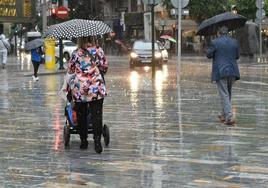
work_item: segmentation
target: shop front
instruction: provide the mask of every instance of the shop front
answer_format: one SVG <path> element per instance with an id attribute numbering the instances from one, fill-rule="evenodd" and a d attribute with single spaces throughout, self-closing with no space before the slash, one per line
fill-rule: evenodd
<path id="1" fill-rule="evenodd" d="M 3 23 L 28 23 L 33 21 L 35 17 L 35 0 L 0 0 L 0 22 Z"/>

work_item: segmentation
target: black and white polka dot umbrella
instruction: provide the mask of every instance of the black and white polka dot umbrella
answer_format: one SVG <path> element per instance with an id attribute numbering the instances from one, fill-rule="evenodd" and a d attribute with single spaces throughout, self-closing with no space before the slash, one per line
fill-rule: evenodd
<path id="1" fill-rule="evenodd" d="M 74 38 L 90 36 L 102 35 L 106 33 L 112 32 L 112 30 L 108 25 L 101 21 L 91 20 L 78 19 L 74 19 L 62 23 L 53 25 L 49 27 L 45 34 L 45 37 L 64 38 Z"/>

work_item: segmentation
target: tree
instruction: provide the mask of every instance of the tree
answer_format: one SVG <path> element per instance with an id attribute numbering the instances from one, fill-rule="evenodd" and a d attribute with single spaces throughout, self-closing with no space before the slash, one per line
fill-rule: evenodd
<path id="1" fill-rule="evenodd" d="M 188 6 L 189 6 L 189 10 L 191 19 L 192 19 L 199 23 L 203 21 L 203 20 L 221 13 L 225 12 L 228 8 L 229 4 L 227 0 L 191 0 Z"/>
<path id="2" fill-rule="evenodd" d="M 103 9 L 102 11 L 103 5 L 102 7 L 102 2 L 98 0 L 78 0 L 80 1 L 74 0 L 69 0 L 70 12 L 70 18 L 72 19 L 76 18 L 85 19 L 101 19 L 103 15 Z"/>
<path id="3" fill-rule="evenodd" d="M 170 0 L 162 0 L 162 4 L 165 8 L 166 7 L 167 10 L 169 10 L 173 8 L 174 8 Z"/>
<path id="4" fill-rule="evenodd" d="M 252 19 L 252 20 L 256 19 L 256 12 L 258 8 L 256 6 L 256 0 L 229 0 L 230 4 L 236 5 L 236 7 L 238 12 L 237 13 L 242 15 L 248 18 L 248 19 Z M 264 9 L 267 15 L 268 9 L 268 0 L 264 0 L 265 3 L 264 8 Z"/>
<path id="5" fill-rule="evenodd" d="M 237 13 L 242 15 L 248 18 L 249 19 L 255 19 L 256 15 L 257 8 L 255 4 L 256 0 L 234 0 L 231 2 L 235 4 L 237 9 Z"/>
<path id="6" fill-rule="evenodd" d="M 206 19 L 215 15 L 226 11 L 229 5 L 228 1 L 226 0 L 190 0 L 188 7 L 190 14 L 191 19 L 192 19 L 199 23 L 205 19 Z M 171 8 L 175 8 L 172 5 L 170 0 L 163 0 L 162 3 L 169 11 Z"/>
<path id="7" fill-rule="evenodd" d="M 264 9 L 267 15 L 268 11 L 268 0 L 265 0 L 265 4 Z"/>
<path id="8" fill-rule="evenodd" d="M 188 6 L 190 14 L 191 19 L 192 19 L 199 23 L 205 19 L 206 19 L 220 13 L 227 11 L 231 11 L 231 9 L 232 5 L 236 5 L 237 13 L 242 15 L 250 19 L 254 20 L 256 17 L 256 13 L 257 9 L 256 4 L 256 0 L 190 0 L 190 2 Z M 164 6 L 166 6 L 169 11 L 173 7 L 170 1 L 171 0 L 163 0 L 162 2 Z M 268 12 L 268 0 L 264 0 L 265 4 L 264 9 L 267 14 Z"/>

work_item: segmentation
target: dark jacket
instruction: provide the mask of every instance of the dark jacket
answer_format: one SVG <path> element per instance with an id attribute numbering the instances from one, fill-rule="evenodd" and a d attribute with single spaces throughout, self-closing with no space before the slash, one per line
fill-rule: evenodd
<path id="1" fill-rule="evenodd" d="M 37 47 L 39 48 L 32 49 L 31 52 L 31 60 L 34 62 L 39 62 L 39 64 L 42 60 L 42 56 L 44 53 L 42 47 Z"/>
<path id="2" fill-rule="evenodd" d="M 207 50 L 207 57 L 209 58 L 213 58 L 212 71 L 211 79 L 212 81 L 216 81 L 224 78 L 232 76 L 236 78 L 236 80 L 240 79 L 240 75 L 239 70 L 237 63 L 237 59 L 239 59 L 239 53 L 238 44 L 236 40 L 226 35 L 223 35 L 218 38 L 213 40 Z"/>

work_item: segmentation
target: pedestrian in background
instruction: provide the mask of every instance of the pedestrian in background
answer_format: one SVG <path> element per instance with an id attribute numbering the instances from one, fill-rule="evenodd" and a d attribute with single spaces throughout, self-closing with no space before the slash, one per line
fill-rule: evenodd
<path id="1" fill-rule="evenodd" d="M 31 58 L 34 70 L 34 75 L 32 76 L 34 81 L 38 81 L 39 79 L 38 74 L 38 70 L 40 65 L 44 59 L 43 60 L 44 51 L 42 46 L 40 46 L 40 47 L 32 49 L 31 50 Z"/>
<path id="2" fill-rule="evenodd" d="M 207 50 L 207 57 L 213 59 L 212 68 L 212 82 L 215 81 L 217 85 L 222 107 L 222 113 L 218 116 L 221 122 L 222 122 L 226 125 L 234 125 L 235 121 L 233 118 L 231 100 L 232 91 L 232 87 L 235 81 L 240 79 L 240 75 L 239 70 L 237 63 L 237 59 L 239 59 L 239 53 L 238 42 L 234 39 L 228 36 L 228 28 L 225 26 L 223 26 L 218 29 L 218 38 L 214 39 L 209 46 Z"/>
<path id="3" fill-rule="evenodd" d="M 2 69 L 4 69 L 7 62 L 8 50 L 9 52 L 11 48 L 9 43 L 4 34 L 1 34 L 0 37 L 0 60 L 2 64 Z"/>
<path id="4" fill-rule="evenodd" d="M 167 39 L 165 39 L 164 46 L 164 48 L 168 50 L 169 52 L 171 44 L 169 40 Z"/>
<path id="5" fill-rule="evenodd" d="M 93 126 L 93 130 L 95 149 L 96 153 L 101 153 L 103 149 L 101 144 L 102 126 L 103 101 L 106 94 L 106 89 L 105 85 L 104 80 L 100 72 L 100 66 L 102 66 L 98 60 L 94 57 L 99 54 L 98 49 L 87 42 L 87 38 L 78 38 L 78 49 L 73 53 L 71 58 L 68 64 L 68 69 L 67 74 L 72 76 L 65 76 L 70 79 L 67 80 L 67 84 L 70 89 L 72 99 L 75 103 L 75 107 L 77 115 L 77 124 L 78 122 L 77 130 L 80 136 L 81 143 L 80 146 L 81 149 L 85 149 L 88 147 L 88 143 L 87 139 L 88 135 L 88 115 L 90 114 L 91 121 Z"/>

